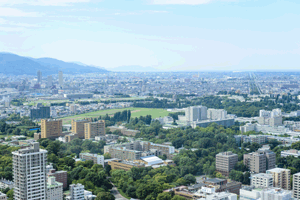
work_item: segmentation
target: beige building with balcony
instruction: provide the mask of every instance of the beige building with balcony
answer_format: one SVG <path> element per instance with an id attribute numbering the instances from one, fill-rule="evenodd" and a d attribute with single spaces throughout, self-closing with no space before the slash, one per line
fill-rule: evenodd
<path id="1" fill-rule="evenodd" d="M 52 139 L 60 137 L 62 134 L 62 120 L 50 119 L 42 119 L 41 122 L 41 138 L 48 138 Z"/>
<path id="2" fill-rule="evenodd" d="M 82 120 L 72 120 L 71 125 L 71 131 L 74 133 L 78 134 L 78 136 L 80 139 L 84 139 L 85 138 L 84 125 L 86 123 L 92 122 L 89 120 L 91 119 L 84 119 Z"/>
<path id="3" fill-rule="evenodd" d="M 289 169 L 277 168 L 272 168 L 274 169 L 267 170 L 266 173 L 268 174 L 272 174 L 273 178 L 273 186 L 276 187 L 287 190 L 290 190 L 291 188 L 291 183 L 290 185 L 291 177 L 291 171 Z"/>
<path id="4" fill-rule="evenodd" d="M 85 139 L 91 139 L 96 137 L 97 136 L 105 135 L 105 120 L 100 120 L 96 122 L 92 122 L 86 123 L 84 125 L 84 131 Z"/>

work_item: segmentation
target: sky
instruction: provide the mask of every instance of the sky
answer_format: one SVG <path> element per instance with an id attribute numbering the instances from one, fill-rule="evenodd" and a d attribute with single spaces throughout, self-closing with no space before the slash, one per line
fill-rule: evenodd
<path id="1" fill-rule="evenodd" d="M 14 53 L 19 55 L 37 58 L 42 57 L 49 57 L 67 61 L 78 62 L 110 69 L 122 66 L 135 66 L 150 67 L 165 71 L 244 70 L 300 70 L 300 0 L 294 0 L 0 0 L 0 51 Z"/>

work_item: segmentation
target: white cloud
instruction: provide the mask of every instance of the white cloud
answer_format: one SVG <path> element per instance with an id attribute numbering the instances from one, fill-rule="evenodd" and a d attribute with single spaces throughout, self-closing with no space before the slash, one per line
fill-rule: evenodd
<path id="1" fill-rule="evenodd" d="M 183 4 L 189 5 L 193 5 L 206 4 L 211 2 L 213 0 L 152 0 L 152 4 L 180 4 L 185 5 Z"/>
<path id="2" fill-rule="evenodd" d="M 23 4 L 39 6 L 67 6 L 74 3 L 86 3 L 91 1 L 89 0 L 0 0 L 0 5 L 12 5 Z"/>
<path id="3" fill-rule="evenodd" d="M 32 12 L 25 12 L 21 10 L 13 8 L 4 7 L 0 7 L 0 17 L 37 17 L 38 15 L 38 13 Z"/>

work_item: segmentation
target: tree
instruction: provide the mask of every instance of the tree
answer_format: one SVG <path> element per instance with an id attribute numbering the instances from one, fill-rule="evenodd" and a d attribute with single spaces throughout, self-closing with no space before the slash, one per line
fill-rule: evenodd
<path id="1" fill-rule="evenodd" d="M 177 195 L 176 195 L 170 200 L 186 200 L 184 197 Z"/>
<path id="2" fill-rule="evenodd" d="M 115 200 L 115 197 L 109 192 L 101 192 L 97 194 L 96 200 Z"/>
<path id="3" fill-rule="evenodd" d="M 171 194 L 166 192 L 165 192 L 158 194 L 157 199 L 158 200 L 171 200 L 172 198 Z"/>

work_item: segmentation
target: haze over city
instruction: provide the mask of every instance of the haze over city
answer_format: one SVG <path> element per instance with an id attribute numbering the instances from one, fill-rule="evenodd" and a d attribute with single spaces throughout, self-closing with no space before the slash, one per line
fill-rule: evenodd
<path id="1" fill-rule="evenodd" d="M 38 58 L 43 57 L 49 57 L 70 62 L 79 62 L 105 68 L 109 70 L 122 66 L 129 66 L 148 67 L 163 71 L 238 70 L 298 70 L 300 58 L 299 37 L 300 2 L 296 0 L 259 0 L 248 1 L 244 0 L 121 0 L 31 0 L 26 1 L 18 0 L 0 0 L 0 51 L 13 53 L 22 56 Z"/>

